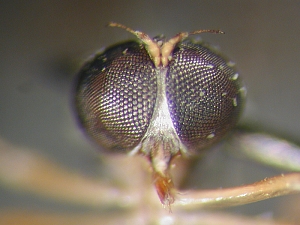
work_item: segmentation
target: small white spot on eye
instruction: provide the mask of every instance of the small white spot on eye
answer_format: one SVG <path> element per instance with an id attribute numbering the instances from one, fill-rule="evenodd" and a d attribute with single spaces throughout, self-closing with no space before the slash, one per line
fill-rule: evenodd
<path id="1" fill-rule="evenodd" d="M 230 62 L 227 62 L 227 64 L 230 68 L 231 67 L 235 66 L 235 63 L 232 61 L 228 61 Z"/>
<path id="2" fill-rule="evenodd" d="M 208 65 L 205 65 L 205 67 L 210 69 L 214 68 L 214 65 L 210 64 L 206 64 Z"/>
<path id="3" fill-rule="evenodd" d="M 127 48 L 122 52 L 124 56 L 125 54 L 126 56 L 126 54 L 128 50 L 128 48 Z"/>
<path id="4" fill-rule="evenodd" d="M 235 74 L 231 76 L 232 81 L 233 80 L 237 80 L 239 76 L 238 72 L 237 74 L 236 72 Z"/>
<path id="5" fill-rule="evenodd" d="M 222 95 L 222 96 L 226 96 L 227 94 L 227 92 L 223 92 Z"/>
<path id="6" fill-rule="evenodd" d="M 220 70 L 223 70 L 224 68 L 223 64 L 222 66 L 221 64 L 219 67 Z"/>
<path id="7" fill-rule="evenodd" d="M 237 104 L 237 99 L 235 98 L 233 98 L 233 106 L 235 106 L 236 108 Z"/>
<path id="8" fill-rule="evenodd" d="M 105 71 L 106 67 L 103 67 L 101 71 L 101 72 Z"/>
<path id="9" fill-rule="evenodd" d="M 247 92 L 247 91 L 246 87 L 241 87 L 239 90 L 239 92 L 243 95 L 241 96 L 246 96 Z"/>
<path id="10" fill-rule="evenodd" d="M 209 139 L 213 139 L 212 138 L 216 136 L 214 135 L 216 134 L 212 133 L 210 134 L 205 138 Z"/>

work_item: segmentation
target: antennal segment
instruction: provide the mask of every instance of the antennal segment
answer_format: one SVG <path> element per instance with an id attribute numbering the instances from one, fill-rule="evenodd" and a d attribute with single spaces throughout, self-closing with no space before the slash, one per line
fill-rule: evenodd
<path id="1" fill-rule="evenodd" d="M 158 44 L 144 32 L 136 31 L 124 25 L 118 23 L 112 22 L 111 22 L 107 25 L 111 27 L 116 27 L 121 28 L 133 34 L 134 35 L 144 43 L 149 55 L 157 68 L 160 66 L 161 59 L 160 55 L 160 48 Z"/>
<path id="2" fill-rule="evenodd" d="M 108 26 L 121 28 L 133 34 L 134 35 L 144 43 L 147 50 L 156 68 L 161 67 L 159 66 L 165 67 L 167 66 L 172 57 L 172 53 L 176 45 L 177 44 L 182 41 L 189 36 L 192 35 L 203 33 L 225 34 L 223 33 L 225 32 L 218 30 L 198 30 L 191 32 L 183 32 L 179 33 L 172 38 L 167 41 L 161 46 L 151 38 L 145 33 L 140 31 L 136 31 L 124 25 L 117 23 L 113 22 L 109 22 Z"/>
<path id="3" fill-rule="evenodd" d="M 183 32 L 179 33 L 172 38 L 170 39 L 162 45 L 161 50 L 161 59 L 163 67 L 166 67 L 171 59 L 172 57 L 172 53 L 176 45 L 177 44 L 187 38 L 188 36 L 203 33 L 207 33 L 222 34 L 226 34 L 222 31 L 218 30 L 195 30 L 197 31 L 189 32 Z"/>

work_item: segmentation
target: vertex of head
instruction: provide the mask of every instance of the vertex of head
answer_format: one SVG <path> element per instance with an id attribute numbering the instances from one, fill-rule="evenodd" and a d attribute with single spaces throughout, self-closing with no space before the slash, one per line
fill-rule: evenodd
<path id="1" fill-rule="evenodd" d="M 167 41 L 160 45 L 154 40 L 151 38 L 145 33 L 140 31 L 136 31 L 124 25 L 117 23 L 113 22 L 109 22 L 108 26 L 113 27 L 118 27 L 123 29 L 133 34 L 134 35 L 144 43 L 149 55 L 151 58 L 156 68 L 163 67 L 167 67 L 169 62 L 172 58 L 172 54 L 174 49 L 176 45 L 177 44 L 182 41 L 190 35 L 193 35 L 203 33 L 208 33 L 223 34 L 225 33 L 219 30 L 198 30 L 191 32 L 181 32 L 176 35 Z"/>

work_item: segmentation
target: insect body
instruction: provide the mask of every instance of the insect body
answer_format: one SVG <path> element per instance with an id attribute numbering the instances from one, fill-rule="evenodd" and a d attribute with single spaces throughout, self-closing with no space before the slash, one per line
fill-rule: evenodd
<path id="1" fill-rule="evenodd" d="M 180 33 L 166 42 L 152 39 L 142 32 L 136 31 L 119 24 L 111 23 L 110 26 L 121 27 L 134 34 L 139 38 L 140 42 L 130 41 L 110 47 L 86 64 L 79 73 L 76 94 L 76 105 L 80 122 L 86 131 L 100 146 L 108 151 L 117 152 L 128 152 L 132 154 L 141 154 L 147 157 L 151 162 L 155 187 L 162 203 L 166 205 L 173 204 L 175 197 L 172 181 L 169 171 L 170 164 L 173 158 L 178 155 L 187 156 L 198 152 L 216 142 L 226 134 L 236 123 L 242 108 L 243 93 L 238 74 L 229 62 L 218 54 L 201 44 L 185 40 L 190 34 L 205 32 L 221 33 L 220 31 L 208 30 L 202 30 L 189 33 Z"/>

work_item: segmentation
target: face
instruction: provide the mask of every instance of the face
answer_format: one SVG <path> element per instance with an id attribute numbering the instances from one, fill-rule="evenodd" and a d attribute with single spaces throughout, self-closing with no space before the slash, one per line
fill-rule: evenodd
<path id="1" fill-rule="evenodd" d="M 172 193 L 173 185 L 172 179 L 169 173 L 171 163 L 176 156 L 188 157 L 195 154 L 217 142 L 234 127 L 239 117 L 242 107 L 243 96 L 245 88 L 241 86 L 239 75 L 235 70 L 232 62 L 227 61 L 219 54 L 199 43 L 188 41 L 183 42 L 190 34 L 183 32 L 164 42 L 162 40 L 152 39 L 146 34 L 112 22 L 110 26 L 120 27 L 136 35 L 142 43 L 128 42 L 111 47 L 87 63 L 79 73 L 77 82 L 75 102 L 80 123 L 89 136 L 103 149 L 112 153 L 117 152 L 142 155 L 149 160 L 152 166 L 155 186 L 161 201 L 164 205 L 169 205 L 175 202 L 175 197 Z M 205 32 L 211 32 L 222 33 L 219 31 L 202 30 L 189 33 L 194 34 Z"/>

